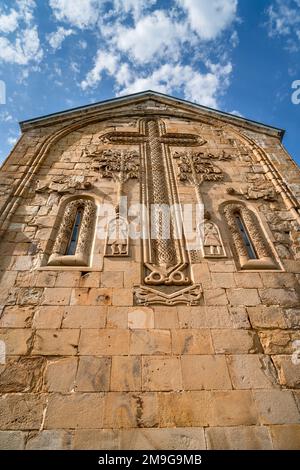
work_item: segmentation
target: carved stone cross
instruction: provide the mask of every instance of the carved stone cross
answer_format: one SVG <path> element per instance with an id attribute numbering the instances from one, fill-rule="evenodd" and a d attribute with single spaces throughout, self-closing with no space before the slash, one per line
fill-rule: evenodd
<path id="1" fill-rule="evenodd" d="M 153 204 L 170 206 L 178 202 L 175 180 L 171 159 L 168 150 L 168 146 L 182 146 L 187 147 L 204 145 L 205 141 L 194 134 L 166 133 L 163 122 L 153 117 L 140 120 L 139 132 L 109 132 L 102 137 L 102 141 L 120 145 L 139 145 L 143 156 L 142 169 L 142 201 L 148 208 L 148 212 Z M 170 235 L 167 239 L 160 235 L 163 230 L 163 223 L 159 214 L 154 213 L 151 222 L 153 227 L 159 227 L 158 234 L 155 239 L 144 241 L 144 262 L 148 271 L 144 279 L 145 284 L 160 285 L 183 285 L 191 283 L 191 279 L 184 271 L 188 263 L 186 251 L 183 239 L 179 240 L 173 236 L 177 222 L 171 219 Z"/>

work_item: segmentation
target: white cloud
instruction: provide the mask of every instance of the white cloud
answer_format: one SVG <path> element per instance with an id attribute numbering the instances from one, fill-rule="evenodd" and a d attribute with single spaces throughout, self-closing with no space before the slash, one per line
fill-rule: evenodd
<path id="1" fill-rule="evenodd" d="M 15 145 L 16 141 L 17 143 L 18 138 L 16 137 L 8 137 L 7 139 L 7 143 L 12 146 Z"/>
<path id="2" fill-rule="evenodd" d="M 69 23 L 72 25 L 82 29 L 94 26 L 97 22 L 100 13 L 101 7 L 107 1 L 103 0 L 49 0 L 49 4 L 53 11 L 55 18 L 60 21 L 64 21 Z"/>
<path id="3" fill-rule="evenodd" d="M 65 38 L 75 33 L 72 29 L 64 29 L 66 28 L 60 26 L 56 31 L 47 35 L 47 39 L 51 47 L 55 50 L 60 49 Z"/>
<path id="4" fill-rule="evenodd" d="M 80 84 L 83 91 L 89 87 L 94 87 L 100 82 L 102 77 L 102 73 L 106 70 L 109 75 L 113 75 L 116 72 L 118 64 L 118 58 L 115 54 L 101 50 L 98 50 L 97 54 L 94 61 L 94 66 L 87 75 L 85 79 Z"/>
<path id="5" fill-rule="evenodd" d="M 15 31 L 18 26 L 18 20 L 19 16 L 17 11 L 15 10 L 11 10 L 9 14 L 0 14 L 0 32 L 5 33 L 10 33 Z"/>
<path id="6" fill-rule="evenodd" d="M 284 37 L 287 41 L 286 48 L 293 50 L 298 50 L 300 47 L 300 0 L 275 0 L 274 4 L 269 7 L 267 11 L 268 17 L 268 32 L 270 37 Z"/>
<path id="7" fill-rule="evenodd" d="M 121 26 L 113 29 L 113 35 L 112 39 L 120 51 L 127 52 L 134 59 L 140 62 L 147 62 L 153 59 L 153 55 L 157 58 L 171 54 L 175 60 L 178 56 L 179 50 L 179 42 L 183 40 L 185 36 L 185 25 L 175 22 L 162 11 L 155 11 L 153 14 L 145 16 L 138 21 L 133 28 L 126 28 Z"/>
<path id="8" fill-rule="evenodd" d="M 151 8 L 155 3 L 156 5 L 157 0 L 113 0 L 113 11 L 119 14 L 132 14 L 132 15 L 136 20 L 141 17 L 142 13 L 147 9 Z"/>
<path id="9" fill-rule="evenodd" d="M 0 58 L 5 62 L 9 63 L 13 63 L 21 65 L 26 65 L 32 61 L 38 62 L 43 58 L 43 53 L 40 47 L 40 43 L 37 30 L 37 27 L 34 27 L 30 29 L 29 28 L 22 31 L 18 34 L 14 43 L 3 37 L 0 37 Z"/>
<path id="10" fill-rule="evenodd" d="M 236 17 L 238 0 L 176 0 L 178 5 L 185 9 L 187 13 L 189 22 L 191 27 L 200 38 L 206 40 L 210 40 L 214 39 L 225 29 L 230 26 Z"/>
<path id="11" fill-rule="evenodd" d="M 1 113 L 0 114 L 0 122 L 9 122 L 13 121 L 13 116 L 6 111 Z"/>

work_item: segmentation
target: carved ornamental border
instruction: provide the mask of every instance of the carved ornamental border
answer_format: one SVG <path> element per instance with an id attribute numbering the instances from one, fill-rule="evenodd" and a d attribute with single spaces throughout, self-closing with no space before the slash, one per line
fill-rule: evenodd
<path id="1" fill-rule="evenodd" d="M 61 265 L 72 266 L 88 266 L 89 262 L 91 247 L 94 235 L 96 214 L 96 204 L 91 200 L 82 198 L 73 200 L 66 205 L 56 239 L 48 263 L 49 266 L 57 266 Z M 65 255 L 72 232 L 75 219 L 78 209 L 82 209 L 83 213 L 79 231 L 78 241 L 74 255 Z"/>
<path id="2" fill-rule="evenodd" d="M 254 213 L 243 204 L 233 202 L 231 203 L 227 203 L 223 208 L 224 215 L 233 240 L 234 247 L 241 269 L 246 270 L 276 269 L 280 269 L 274 258 L 273 253 L 269 245 L 263 232 L 257 217 Z M 247 251 L 241 234 L 238 228 L 235 217 L 236 214 L 240 215 L 248 231 L 251 240 L 255 249 L 258 259 L 249 259 Z"/>

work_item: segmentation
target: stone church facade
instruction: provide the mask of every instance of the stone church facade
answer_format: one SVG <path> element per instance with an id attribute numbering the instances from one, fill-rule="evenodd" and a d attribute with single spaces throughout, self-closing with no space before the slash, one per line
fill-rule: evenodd
<path id="1" fill-rule="evenodd" d="M 300 286 L 300 170 L 282 146 L 282 130 L 153 92 L 145 92 L 20 123 L 22 136 L 2 166 L 0 185 L 0 307 L 0 449 L 300 449 Z M 192 233 L 202 232 L 201 244 L 192 242 L 185 230 L 178 236 L 177 231 L 184 216 L 182 207 L 191 208 L 204 207 L 200 225 L 191 227 Z M 166 228 L 161 211 L 150 212 L 153 206 L 177 207 Z M 132 236 L 144 231 L 150 226 L 157 236 Z M 142 207 L 143 216 L 136 222 L 136 207 Z"/>

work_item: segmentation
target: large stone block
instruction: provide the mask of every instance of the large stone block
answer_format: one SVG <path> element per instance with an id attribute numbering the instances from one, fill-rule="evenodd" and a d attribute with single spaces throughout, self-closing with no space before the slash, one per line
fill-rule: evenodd
<path id="1" fill-rule="evenodd" d="M 51 328 L 58 329 L 61 327 L 64 310 L 64 306 L 42 306 L 38 307 L 34 316 L 32 327 L 39 329 L 49 329 Z"/>
<path id="2" fill-rule="evenodd" d="M 83 305 L 87 306 L 100 305 L 111 305 L 112 299 L 112 293 L 111 289 L 105 288 L 76 288 L 72 290 L 70 301 L 70 305 Z"/>
<path id="3" fill-rule="evenodd" d="M 133 304 L 133 292 L 132 288 L 115 288 L 114 290 L 113 288 L 112 299 L 112 305 L 117 306 L 132 306 Z"/>
<path id="4" fill-rule="evenodd" d="M 203 391 L 185 391 L 181 392 L 162 392 L 158 394 L 158 401 L 160 413 L 160 427 L 182 427 L 207 426 L 210 421 L 210 396 L 209 392 Z"/>
<path id="5" fill-rule="evenodd" d="M 109 389 L 110 378 L 111 368 L 111 357 L 81 356 L 79 360 L 79 364 L 76 379 L 76 390 L 83 392 L 89 392 L 108 391 Z"/>
<path id="6" fill-rule="evenodd" d="M 171 331 L 172 337 L 172 350 L 173 354 L 181 355 L 182 354 L 213 354 L 214 350 L 213 349 L 211 337 L 210 330 L 202 329 L 195 330 L 185 329 L 177 329 Z"/>
<path id="7" fill-rule="evenodd" d="M 261 305 L 260 306 L 248 307 L 247 308 L 248 313 L 252 327 L 257 329 L 258 328 L 286 328 L 286 324 L 285 320 L 284 315 L 281 308 L 277 306 L 271 306 L 269 307 Z"/>
<path id="8" fill-rule="evenodd" d="M 101 275 L 101 287 L 106 287 L 110 288 L 111 287 L 118 288 L 122 288 L 124 283 L 123 276 L 124 276 L 123 272 L 119 272 L 113 271 L 114 272 L 107 271 L 109 272 L 102 272 Z"/>
<path id="9" fill-rule="evenodd" d="M 265 289 L 259 289 L 259 293 L 261 298 L 262 303 L 266 305 L 278 305 L 286 307 L 293 307 L 298 304 L 299 304 L 300 298 L 298 293 L 295 289 L 291 288 L 280 289 L 270 288 Z"/>
<path id="10" fill-rule="evenodd" d="M 209 416 L 210 422 L 210 426 L 242 426 L 258 424 L 258 419 L 257 412 L 251 392 L 247 390 L 231 390 L 229 391 L 215 391 L 211 392 L 210 412 Z"/>
<path id="11" fill-rule="evenodd" d="M 260 422 L 263 424 L 277 424 L 300 423 L 300 414 L 293 396 L 292 392 L 285 390 L 254 390 L 253 393 L 254 398 L 259 415 Z"/>
<path id="12" fill-rule="evenodd" d="M 255 332 L 248 330 L 226 329 L 218 329 L 216 330 L 212 330 L 212 337 L 215 350 L 216 354 L 231 354 L 252 353 L 263 352 L 257 335 Z"/>
<path id="13" fill-rule="evenodd" d="M 179 357 L 150 356 L 143 358 L 142 367 L 142 388 L 146 391 L 167 391 L 182 390 L 182 378 L 180 361 Z"/>
<path id="14" fill-rule="evenodd" d="M 300 446 L 300 425 L 292 424 L 283 425 L 271 426 L 270 430 L 273 443 L 273 448 L 277 450 L 298 450 L 299 452 Z"/>
<path id="15" fill-rule="evenodd" d="M 111 392 L 106 395 L 105 409 L 104 426 L 106 428 L 124 428 L 147 427 L 157 427 L 158 425 L 160 412 L 158 406 L 157 395 L 152 393 L 129 393 Z"/>
<path id="16" fill-rule="evenodd" d="M 265 354 L 291 354 L 295 351 L 293 345 L 296 340 L 298 340 L 300 345 L 300 332 L 291 331 L 287 330 L 266 330 L 259 333 L 260 339 L 264 349 Z"/>
<path id="17" fill-rule="evenodd" d="M 128 311 L 128 327 L 131 329 L 145 329 L 154 328 L 154 314 L 153 309 L 152 309 L 148 307 L 136 307 L 134 308 L 129 308 Z"/>
<path id="18" fill-rule="evenodd" d="M 128 327 L 128 313 L 129 307 L 122 307 L 108 306 L 107 309 L 107 320 L 106 327 L 109 328 L 123 328 L 127 329 Z"/>
<path id="19" fill-rule="evenodd" d="M 206 428 L 205 433 L 207 444 L 209 450 L 272 450 L 272 443 L 268 428 L 260 426 L 234 426 L 230 427 L 216 427 Z"/>
<path id="20" fill-rule="evenodd" d="M 46 395 L 27 393 L 11 393 L 0 396 L 0 429 L 8 430 L 24 430 L 39 429 L 41 425 L 46 402 Z"/>
<path id="21" fill-rule="evenodd" d="M 42 304 L 45 305 L 68 305 L 70 301 L 71 292 L 71 288 L 45 288 L 44 293 L 43 301 Z"/>
<path id="22" fill-rule="evenodd" d="M 277 370 L 280 384 L 287 387 L 292 388 L 300 388 L 300 364 L 292 362 L 292 355 L 277 355 L 272 357 L 273 361 Z"/>
<path id="23" fill-rule="evenodd" d="M 227 290 L 227 294 L 229 301 L 230 304 L 234 306 L 252 306 L 259 305 L 261 301 L 258 294 L 257 289 L 248 289 L 238 288 L 236 289 L 229 289 Z"/>
<path id="24" fill-rule="evenodd" d="M 0 365 L 0 392 L 4 393 L 11 392 L 35 392 L 40 391 L 42 385 L 45 362 L 44 358 L 36 357 L 38 358 L 20 356 L 19 358 L 11 357 L 7 359 L 5 364 Z"/>
<path id="25" fill-rule="evenodd" d="M 171 353 L 171 335 L 169 330 L 143 330 L 132 330 L 130 337 L 130 354 L 136 355 L 169 354 Z"/>
<path id="26" fill-rule="evenodd" d="M 59 431 L 51 430 L 45 430 L 38 433 L 31 433 L 28 438 L 26 444 L 26 450 L 68 450 L 71 448 L 72 438 L 72 434 L 69 432 L 58 430 Z"/>
<path id="27" fill-rule="evenodd" d="M 154 322 L 155 328 L 162 329 L 174 328 L 178 328 L 179 326 L 178 315 L 177 308 L 174 306 L 170 307 L 160 306 L 154 306 Z"/>
<path id="28" fill-rule="evenodd" d="M 57 394 L 50 395 L 46 413 L 44 429 L 71 429 L 81 428 L 98 429 L 103 427 L 104 403 L 104 397 L 103 393 L 75 393 L 67 395 Z"/>
<path id="29" fill-rule="evenodd" d="M 214 289 L 208 290 L 204 290 L 204 299 L 205 305 L 218 306 L 225 305 L 229 304 L 226 296 L 225 289 L 220 288 L 216 288 Z"/>
<path id="30" fill-rule="evenodd" d="M 0 431 L 0 450 L 23 450 L 25 445 L 25 438 L 26 434 L 25 432 L 17 431 Z"/>
<path id="31" fill-rule="evenodd" d="M 187 355 L 181 357 L 183 388 L 186 390 L 198 390 L 227 389 L 227 390 L 232 388 L 227 366 L 225 356 L 201 355 Z"/>
<path id="32" fill-rule="evenodd" d="M 74 357 L 69 357 L 67 358 L 62 358 L 49 362 L 48 362 L 45 374 L 45 390 L 49 392 L 59 392 L 66 393 L 70 392 L 74 389 L 75 385 L 75 379 L 77 368 L 78 359 Z"/>
<path id="33" fill-rule="evenodd" d="M 296 329 L 300 329 L 300 308 L 293 308 L 289 309 L 286 309 L 284 312 L 284 317 L 288 328 Z"/>
<path id="34" fill-rule="evenodd" d="M 142 373 L 141 364 L 141 357 L 137 356 L 113 356 L 112 359 L 111 382 L 110 389 L 113 391 L 141 391 L 141 371 Z"/>
<path id="35" fill-rule="evenodd" d="M 48 330 L 40 329 L 42 330 L 37 330 L 34 339 L 34 344 L 32 354 L 37 355 L 50 355 L 57 356 L 64 355 L 68 356 L 77 354 L 77 350 L 80 330 L 76 329 L 60 330 Z"/>
<path id="36" fill-rule="evenodd" d="M 5 346 L 5 355 L 23 355 L 27 354 L 29 349 L 31 346 L 33 336 L 33 332 L 29 329 L 6 329 L 2 328 L 4 329 L 0 329 L 0 340 L 4 342 Z"/>
<path id="37" fill-rule="evenodd" d="M 129 355 L 129 330 L 105 329 L 83 329 L 81 333 L 79 345 L 79 355 Z"/>
<path id="38" fill-rule="evenodd" d="M 87 306 L 74 306 L 64 307 L 63 315 L 62 328 L 104 328 L 106 323 L 106 318 L 107 306 Z"/>
<path id="39" fill-rule="evenodd" d="M 266 389 L 276 387 L 276 373 L 269 357 L 260 354 L 250 355 L 243 354 L 245 355 L 233 355 L 228 357 L 228 365 L 233 387 L 236 389 Z"/>

